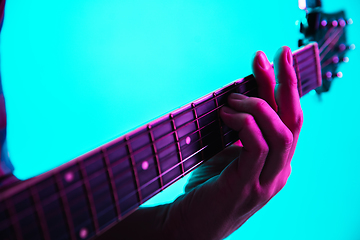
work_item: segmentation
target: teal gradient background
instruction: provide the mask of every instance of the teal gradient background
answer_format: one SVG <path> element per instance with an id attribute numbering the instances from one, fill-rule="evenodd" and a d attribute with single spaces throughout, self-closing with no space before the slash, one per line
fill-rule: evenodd
<path id="1" fill-rule="evenodd" d="M 8 117 L 8 140 L 10 155 L 18 177 L 24 180 L 54 168 L 158 117 L 250 73 L 251 60 L 256 50 L 263 50 L 271 60 L 277 49 L 284 44 L 297 50 L 297 40 L 300 35 L 295 22 L 305 14 L 297 8 L 297 1 L 226 1 L 172 0 L 166 1 L 82 0 L 46 1 L 7 0 L 4 25 L 1 35 L 1 72 Z M 345 239 L 360 240 L 360 215 L 359 98 L 360 79 L 358 74 L 359 54 L 356 50 L 349 53 L 350 62 L 339 67 L 345 77 L 334 81 L 331 92 L 322 95 L 321 100 L 314 94 L 307 95 L 301 101 L 304 113 L 304 124 L 292 165 L 293 171 L 286 187 L 228 239 Z M 323 0 L 324 12 L 331 12 L 343 9 L 355 22 L 348 29 L 348 42 L 358 44 L 360 37 L 360 2 L 356 0 Z M 152 205 L 171 201 L 182 193 L 186 177 L 145 204 Z"/>

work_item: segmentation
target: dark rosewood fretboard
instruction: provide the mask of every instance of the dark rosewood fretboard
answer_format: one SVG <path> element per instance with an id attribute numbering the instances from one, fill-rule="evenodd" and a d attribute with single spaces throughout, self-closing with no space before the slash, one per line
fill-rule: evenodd
<path id="1" fill-rule="evenodd" d="M 254 77 L 250 75 L 218 90 L 130 133 L 44 174 L 20 183 L 13 187 L 0 191 L 0 239 L 87 239 L 99 234 L 134 211 L 144 202 L 210 158 L 238 140 L 236 133 L 223 124 L 219 117 L 219 109 L 227 102 L 227 98 L 230 93 L 236 92 L 245 94 L 249 96 L 257 96 L 257 86 Z M 302 96 L 321 85 L 321 71 L 317 44 L 313 43 L 294 52 L 294 64 L 299 84 L 299 94 Z"/>

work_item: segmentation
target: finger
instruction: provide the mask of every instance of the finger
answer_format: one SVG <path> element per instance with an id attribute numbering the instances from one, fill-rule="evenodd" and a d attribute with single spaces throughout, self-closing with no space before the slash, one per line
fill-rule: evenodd
<path id="1" fill-rule="evenodd" d="M 258 96 L 268 102 L 268 103 L 277 113 L 277 107 L 275 99 L 274 92 L 276 84 L 275 77 L 273 69 L 266 56 L 262 51 L 258 51 L 255 56 L 254 60 L 253 61 L 252 67 L 258 87 Z"/>
<path id="2" fill-rule="evenodd" d="M 230 146 L 225 149 L 204 163 L 193 171 L 189 180 L 185 187 L 185 193 L 189 192 L 198 186 L 209 180 L 209 179 L 218 175 L 234 160 L 239 158 L 240 154 L 241 154 L 242 148 L 238 146 Z"/>
<path id="3" fill-rule="evenodd" d="M 258 180 L 268 152 L 268 147 L 266 142 L 262 135 L 262 134 L 254 119 L 250 114 L 242 113 L 237 112 L 227 107 L 223 107 L 220 112 L 220 114 L 225 124 L 234 130 L 239 132 L 239 137 L 243 145 L 241 157 L 241 161 L 235 161 L 228 167 L 232 173 L 230 175 L 235 178 L 234 181 L 240 177 L 240 178 L 248 180 L 252 180 L 256 179 Z"/>
<path id="4" fill-rule="evenodd" d="M 287 47 L 281 47 L 277 52 L 274 61 L 274 66 L 275 74 L 278 84 L 278 86 L 275 92 L 275 99 L 277 103 L 278 107 L 278 113 L 281 119 L 284 123 L 290 130 L 293 134 L 293 143 L 292 148 L 289 155 L 288 162 L 290 163 L 295 150 L 296 145 L 302 125 L 303 119 L 303 114 L 301 109 L 299 96 L 297 82 L 296 74 L 292 65 L 293 60 L 291 50 Z"/>
<path id="5" fill-rule="evenodd" d="M 236 111 L 251 114 L 254 118 L 262 133 L 269 147 L 269 152 L 260 176 L 260 184 L 270 184 L 285 167 L 288 161 L 289 152 L 293 144 L 293 138 L 292 133 L 285 125 L 274 110 L 269 105 L 265 100 L 257 98 L 244 98 L 241 100 L 242 96 L 238 94 L 231 94 L 228 100 L 229 106 Z"/>
<path id="6" fill-rule="evenodd" d="M 278 106 L 278 113 L 281 119 L 290 130 L 295 134 L 300 132 L 302 121 L 302 113 L 297 85 L 297 81 L 296 74 L 292 65 L 293 60 L 292 55 L 290 48 L 286 47 L 281 47 L 277 52 L 275 57 L 274 64 L 275 73 L 278 84 L 275 95 L 275 99 Z"/>

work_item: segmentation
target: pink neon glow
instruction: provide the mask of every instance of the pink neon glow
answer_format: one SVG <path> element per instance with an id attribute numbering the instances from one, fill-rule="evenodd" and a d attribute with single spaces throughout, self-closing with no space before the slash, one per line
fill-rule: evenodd
<path id="1" fill-rule="evenodd" d="M 143 161 L 142 164 L 142 168 L 143 170 L 147 170 L 149 166 L 149 165 L 148 161 Z"/>
<path id="2" fill-rule="evenodd" d="M 188 146 L 191 142 L 191 138 L 188 136 L 185 141 L 186 141 L 186 143 Z"/>
<path id="3" fill-rule="evenodd" d="M 333 58 L 333 63 L 338 63 L 339 62 L 339 58 L 336 56 L 334 57 Z"/>
<path id="4" fill-rule="evenodd" d="M 327 21 L 326 20 L 322 20 L 321 23 L 321 24 L 324 28 L 327 24 Z"/>
<path id="5" fill-rule="evenodd" d="M 82 228 L 81 230 L 80 228 L 79 236 L 83 239 L 85 239 L 86 238 L 88 234 L 88 230 L 86 228 Z"/>
<path id="6" fill-rule="evenodd" d="M 331 72 L 327 72 L 326 75 L 326 76 L 329 80 L 332 76 L 332 73 Z"/>
<path id="7" fill-rule="evenodd" d="M 298 5 L 301 10 L 307 9 L 306 8 L 306 0 L 298 0 Z"/>
<path id="8" fill-rule="evenodd" d="M 332 26 L 335 27 L 339 26 L 338 25 L 338 21 L 334 20 L 332 22 Z"/>
<path id="9" fill-rule="evenodd" d="M 74 178 L 74 174 L 71 172 L 66 172 L 64 176 L 65 181 L 68 182 L 72 182 Z"/>
<path id="10" fill-rule="evenodd" d="M 342 51 L 346 50 L 346 45 L 344 44 L 340 44 L 339 46 L 339 50 Z"/>
<path id="11" fill-rule="evenodd" d="M 341 27 L 345 27 L 346 25 L 346 23 L 344 19 L 341 19 L 338 21 Z"/>

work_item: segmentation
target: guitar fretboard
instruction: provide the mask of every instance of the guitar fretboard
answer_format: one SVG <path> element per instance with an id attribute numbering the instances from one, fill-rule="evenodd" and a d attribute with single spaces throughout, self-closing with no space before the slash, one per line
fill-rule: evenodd
<path id="1" fill-rule="evenodd" d="M 121 220 L 135 210 L 143 203 L 194 169 L 199 165 L 238 140 L 237 133 L 226 126 L 220 119 L 219 112 L 220 108 L 226 104 L 228 95 L 235 92 L 257 97 L 257 86 L 254 76 L 250 75 L 201 98 L 134 131 L 40 176 L 30 179 L 2 192 L 0 196 L 0 239 L 87 239 L 99 234 L 115 223 Z M 317 44 L 313 43 L 293 53 L 294 66 L 297 75 L 300 97 L 321 85 L 321 71 Z"/>

